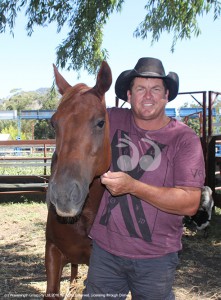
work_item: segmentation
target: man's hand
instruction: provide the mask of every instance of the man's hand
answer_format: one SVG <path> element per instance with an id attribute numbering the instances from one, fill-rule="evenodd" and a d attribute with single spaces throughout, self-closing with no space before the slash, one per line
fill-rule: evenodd
<path id="1" fill-rule="evenodd" d="M 101 183 L 104 184 L 109 191 L 113 196 L 117 196 L 130 193 L 130 190 L 132 186 L 134 179 L 130 176 L 127 174 L 123 172 L 114 172 L 108 171 L 108 172 L 103 174 L 101 177 Z"/>

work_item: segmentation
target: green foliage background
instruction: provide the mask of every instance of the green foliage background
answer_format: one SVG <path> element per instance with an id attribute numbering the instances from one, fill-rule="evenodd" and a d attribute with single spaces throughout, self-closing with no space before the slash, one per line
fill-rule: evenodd
<path id="1" fill-rule="evenodd" d="M 57 92 L 53 86 L 51 89 L 40 89 L 36 91 L 28 92 L 16 91 L 9 99 L 4 99 L 0 106 L 0 110 L 17 110 L 18 115 L 21 110 L 39 110 L 43 109 L 46 110 L 50 110 L 57 109 L 58 104 L 60 99 L 60 95 Z M 13 120 L 0 120 L 0 133 L 10 133 L 11 139 L 15 140 L 19 135 L 22 140 L 31 139 L 50 139 L 54 138 L 54 131 L 50 123 L 50 120 L 21 120 L 21 131 L 19 134 L 19 126 L 17 121 Z"/>
<path id="2" fill-rule="evenodd" d="M 36 26 L 45 27 L 54 22 L 57 26 L 58 34 L 64 26 L 69 30 L 62 42 L 57 48 L 57 60 L 56 65 L 62 68 L 72 69 L 78 71 L 85 69 L 90 74 L 96 74 L 102 61 L 108 59 L 108 50 L 102 46 L 104 27 L 113 12 L 120 12 L 123 8 L 127 1 L 125 0 L 65 0 L 52 0 L 48 1 L 40 0 L 34 0 L 30 1 L 24 0 L 1 0 L 0 5 L 0 34 L 8 30 L 13 35 L 17 16 L 22 12 L 25 16 L 27 21 L 26 26 L 27 35 L 32 36 Z M 192 1 L 186 0 L 147 0 L 143 8 L 145 15 L 143 20 L 137 20 L 139 25 L 134 30 L 134 36 L 143 39 L 148 39 L 153 43 L 158 41 L 162 33 L 165 32 L 172 34 L 173 38 L 171 48 L 172 52 L 178 40 L 189 39 L 201 33 L 198 23 L 198 18 L 211 12 L 216 20 L 220 18 L 221 10 L 221 2 L 217 0 L 196 0 Z M 136 19 L 136 1 L 134 1 L 134 16 Z"/>

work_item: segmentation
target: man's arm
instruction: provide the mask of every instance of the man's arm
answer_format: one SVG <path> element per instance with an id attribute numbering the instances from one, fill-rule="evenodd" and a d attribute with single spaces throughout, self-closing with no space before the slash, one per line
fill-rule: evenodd
<path id="1" fill-rule="evenodd" d="M 101 182 L 103 183 L 113 196 L 118 196 L 122 194 L 130 194 L 135 196 L 139 198 L 165 212 L 180 215 L 185 215 L 190 216 L 195 214 L 198 209 L 200 201 L 201 193 L 201 189 L 192 187 L 183 187 L 179 186 L 173 187 L 159 187 L 147 184 L 137 180 L 133 178 L 127 174 L 123 172 L 111 172 L 109 171 L 101 176 Z"/>

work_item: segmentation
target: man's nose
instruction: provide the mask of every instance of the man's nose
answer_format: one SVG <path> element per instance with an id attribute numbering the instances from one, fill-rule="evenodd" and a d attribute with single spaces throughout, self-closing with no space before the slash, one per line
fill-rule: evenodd
<path id="1" fill-rule="evenodd" d="M 151 89 L 146 89 L 145 92 L 145 97 L 149 99 L 150 97 L 151 99 L 152 95 Z"/>

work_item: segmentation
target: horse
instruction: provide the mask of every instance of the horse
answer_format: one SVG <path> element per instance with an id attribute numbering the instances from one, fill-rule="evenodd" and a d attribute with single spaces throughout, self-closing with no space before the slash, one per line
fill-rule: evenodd
<path id="1" fill-rule="evenodd" d="M 100 181 L 100 175 L 107 171 L 110 165 L 111 157 L 111 150 L 109 136 L 109 125 L 107 112 L 105 102 L 105 94 L 110 88 L 112 81 L 112 77 L 110 67 L 106 62 L 102 62 L 100 69 L 98 73 L 95 86 L 92 89 L 85 84 L 80 83 L 72 87 L 62 76 L 54 65 L 55 81 L 59 91 L 62 96 L 61 101 L 55 113 L 51 119 L 51 123 L 55 131 L 56 139 L 56 147 L 52 158 L 51 171 L 46 198 L 48 209 L 46 229 L 45 264 L 47 283 L 46 292 L 43 299 L 61 299 L 60 290 L 60 282 L 63 268 L 66 264 L 71 263 L 71 271 L 70 286 L 74 285 L 78 270 L 78 264 L 85 264 L 89 265 L 89 260 L 91 249 L 91 240 L 88 235 L 96 214 L 104 189 Z"/>

